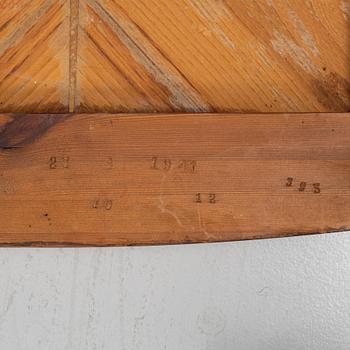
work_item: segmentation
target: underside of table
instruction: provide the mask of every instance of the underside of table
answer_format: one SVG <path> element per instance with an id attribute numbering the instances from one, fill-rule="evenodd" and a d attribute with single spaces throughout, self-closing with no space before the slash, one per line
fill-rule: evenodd
<path id="1" fill-rule="evenodd" d="M 350 55 L 349 48 L 350 0 L 253 0 L 2 0 L 0 4 L 0 114 L 0 184 L 0 245 L 53 246 L 125 245 L 223 241 L 342 231 L 350 228 L 349 177 L 350 145 Z"/>

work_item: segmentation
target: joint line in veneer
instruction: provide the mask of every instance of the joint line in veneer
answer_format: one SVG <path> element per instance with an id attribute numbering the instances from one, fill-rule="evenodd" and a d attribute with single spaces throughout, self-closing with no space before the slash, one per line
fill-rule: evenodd
<path id="1" fill-rule="evenodd" d="M 69 112 L 75 112 L 76 96 L 76 84 L 78 52 L 78 43 L 79 21 L 79 0 L 70 0 L 70 17 L 69 40 L 70 40 L 69 45 L 69 102 L 68 100 L 69 106 Z"/>

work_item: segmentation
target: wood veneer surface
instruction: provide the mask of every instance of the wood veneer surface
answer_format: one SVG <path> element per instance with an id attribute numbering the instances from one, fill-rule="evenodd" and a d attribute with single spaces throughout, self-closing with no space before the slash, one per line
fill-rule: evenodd
<path id="1" fill-rule="evenodd" d="M 0 112 L 58 113 L 63 112 L 312 112 L 349 112 L 349 36 L 350 0 L 253 0 L 55 0 L 0 0 Z"/>

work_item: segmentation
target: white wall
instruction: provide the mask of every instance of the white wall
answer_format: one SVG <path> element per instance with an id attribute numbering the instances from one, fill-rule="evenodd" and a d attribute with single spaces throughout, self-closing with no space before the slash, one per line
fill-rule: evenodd
<path id="1" fill-rule="evenodd" d="M 100 350 L 165 349 L 171 350 L 228 349 L 248 350 L 316 349 L 350 349 L 350 233 L 221 244 L 132 248 L 80 249 L 0 249 L 0 350 L 96 349 Z"/>

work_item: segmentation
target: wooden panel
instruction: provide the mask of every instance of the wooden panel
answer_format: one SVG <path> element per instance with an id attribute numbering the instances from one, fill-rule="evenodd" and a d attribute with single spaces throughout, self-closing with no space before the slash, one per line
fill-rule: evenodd
<path id="1" fill-rule="evenodd" d="M 350 0 L 253 0 L 34 0 L 0 0 L 0 110 L 4 112 L 59 112 L 64 110 L 86 112 L 203 112 L 344 112 L 350 110 L 349 81 L 349 40 Z"/>
<path id="2" fill-rule="evenodd" d="M 65 115 L 0 115 L 0 245 L 122 245 L 225 241 L 346 230 L 350 229 L 350 114 L 327 114 L 273 115 Z"/>
<path id="3" fill-rule="evenodd" d="M 329 1 L 279 0 L 267 1 L 225 0 L 115 0 L 81 0 L 81 28 L 79 43 L 77 110 L 89 112 L 94 111 L 126 112 L 130 111 L 147 112 L 164 111 L 251 112 L 350 111 L 349 85 L 349 37 L 350 0 L 336 0 Z"/>
<path id="4" fill-rule="evenodd" d="M 0 0 L 0 111 L 23 112 L 59 112 L 68 111 L 68 68 L 69 46 L 69 11 L 68 0 L 12 0 Z"/>

